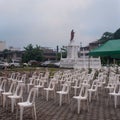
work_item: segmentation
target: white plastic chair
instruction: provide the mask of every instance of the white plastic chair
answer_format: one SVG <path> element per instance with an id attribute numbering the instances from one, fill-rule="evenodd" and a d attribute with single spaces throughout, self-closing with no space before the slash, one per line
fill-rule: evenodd
<path id="1" fill-rule="evenodd" d="M 13 79 L 15 79 L 15 72 L 11 73 L 11 74 L 9 78 L 7 78 L 8 80 L 8 82 L 12 82 Z"/>
<path id="2" fill-rule="evenodd" d="M 55 83 L 56 85 L 55 81 L 53 81 L 51 80 L 49 84 L 48 88 L 44 88 L 44 89 L 46 92 L 46 100 L 48 101 L 49 92 L 52 92 L 53 90 L 54 94 L 54 98 L 55 96 Z"/>
<path id="3" fill-rule="evenodd" d="M 31 108 L 29 107 L 33 108 L 34 112 L 35 120 L 37 120 L 36 110 L 35 103 L 36 91 L 38 90 L 35 88 L 31 88 L 31 90 L 30 91 L 26 102 L 19 102 L 18 105 L 20 109 L 20 120 L 23 120 L 23 112 L 24 108 Z M 17 112 L 18 114 L 18 110 L 17 108 Z"/>
<path id="4" fill-rule="evenodd" d="M 7 80 L 5 79 L 3 79 L 0 85 L 0 92 L 1 102 L 2 100 L 2 92 L 6 91 L 5 90 Z"/>
<path id="5" fill-rule="evenodd" d="M 82 80 L 80 79 L 76 79 L 74 87 L 73 85 L 72 87 L 74 90 L 74 94 L 76 97 L 77 91 L 77 90 L 81 88 L 81 84 Z"/>
<path id="6" fill-rule="evenodd" d="M 12 79 L 12 82 L 16 82 L 20 80 L 21 77 L 19 72 L 17 72 L 15 78 Z"/>
<path id="7" fill-rule="evenodd" d="M 23 74 L 21 77 L 21 79 L 16 82 L 20 83 L 25 83 L 26 78 L 26 74 Z"/>
<path id="8" fill-rule="evenodd" d="M 6 99 L 6 97 L 13 94 L 15 90 L 16 82 L 12 82 L 11 84 L 8 92 L 4 92 L 2 93 L 3 99 L 3 107 L 5 107 Z"/>
<path id="9" fill-rule="evenodd" d="M 116 109 L 117 107 L 117 103 L 118 99 L 117 101 L 118 97 L 120 97 L 120 83 L 118 84 L 116 84 L 116 85 L 113 92 L 109 93 L 110 97 L 113 96 L 114 98 L 114 105 Z M 118 90 L 117 91 L 117 89 L 118 89 Z"/>
<path id="10" fill-rule="evenodd" d="M 35 83 L 36 78 L 32 77 L 34 78 L 29 78 L 30 82 L 27 84 L 27 92 L 29 92 L 30 91 L 30 87 L 32 87 L 36 84 Z M 35 75 L 35 77 L 36 77 L 36 76 Z"/>
<path id="11" fill-rule="evenodd" d="M 73 96 L 73 98 L 77 100 L 78 104 L 78 115 L 80 113 L 81 101 L 87 101 L 87 107 L 88 105 L 88 86 L 82 86 L 80 92 L 79 96 Z"/>
<path id="12" fill-rule="evenodd" d="M 16 100 L 20 100 L 18 101 L 22 100 L 23 102 L 23 90 L 25 86 L 25 84 L 23 83 L 21 83 L 17 85 L 16 90 L 14 94 L 7 97 L 11 99 L 11 109 L 12 113 L 14 110 L 14 106 L 16 102 Z"/>
<path id="13" fill-rule="evenodd" d="M 97 96 L 98 99 L 98 94 L 97 90 L 98 86 L 98 80 L 96 80 L 98 79 L 94 80 L 90 89 L 88 89 L 89 97 L 89 102 L 91 102 L 91 99 L 92 93 L 96 93 L 93 95 Z"/>
<path id="14" fill-rule="evenodd" d="M 60 91 L 55 92 L 58 93 L 60 97 L 59 105 L 61 106 L 62 104 L 62 96 L 64 95 L 68 95 L 68 100 L 70 104 L 70 101 L 69 90 L 69 86 L 66 82 L 65 84 L 64 82 L 62 90 Z"/>
<path id="15" fill-rule="evenodd" d="M 43 90 L 45 82 L 41 80 L 39 80 L 37 85 L 33 86 L 36 88 L 37 88 L 37 96 L 38 98 L 39 90 L 40 89 L 42 89 Z"/>

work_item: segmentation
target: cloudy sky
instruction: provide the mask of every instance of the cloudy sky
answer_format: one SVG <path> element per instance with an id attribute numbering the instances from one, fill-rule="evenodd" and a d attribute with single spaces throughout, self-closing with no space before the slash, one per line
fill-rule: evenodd
<path id="1" fill-rule="evenodd" d="M 58 44 L 59 46 L 66 45 L 67 45 L 70 39 L 70 33 L 73 28 L 75 32 L 75 36 L 74 38 L 77 44 L 79 45 L 81 41 L 83 46 L 88 45 L 89 42 L 94 41 L 102 36 L 103 33 L 107 31 L 111 32 L 115 32 L 119 27 L 120 29 L 120 0 L 0 0 L 0 41 L 6 41 L 7 46 L 12 46 L 22 48 L 30 43 L 34 45 L 39 44 L 37 45 L 55 48 Z"/>

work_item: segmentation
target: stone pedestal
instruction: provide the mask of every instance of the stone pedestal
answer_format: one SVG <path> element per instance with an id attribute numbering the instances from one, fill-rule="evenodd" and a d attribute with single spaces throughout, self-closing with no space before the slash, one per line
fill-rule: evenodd
<path id="1" fill-rule="evenodd" d="M 66 46 L 67 50 L 67 58 L 61 58 L 60 65 L 60 67 L 69 68 L 73 68 L 76 63 L 76 61 L 78 58 L 78 54 L 79 46 L 77 45 L 75 45 L 74 41 L 69 41 L 71 42 L 67 45 L 69 46 Z"/>

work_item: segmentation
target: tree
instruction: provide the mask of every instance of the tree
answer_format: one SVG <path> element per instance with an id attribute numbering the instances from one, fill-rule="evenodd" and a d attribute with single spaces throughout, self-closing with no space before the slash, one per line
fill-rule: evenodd
<path id="1" fill-rule="evenodd" d="M 120 27 L 114 34 L 114 39 L 120 39 Z"/>
<path id="2" fill-rule="evenodd" d="M 65 46 L 62 46 L 61 50 L 62 52 L 62 57 L 65 58 L 67 57 L 67 50 Z"/>
<path id="3" fill-rule="evenodd" d="M 33 49 L 34 59 L 37 61 L 42 61 L 43 59 L 43 52 L 40 47 L 41 46 L 35 45 L 37 46 Z"/>
<path id="4" fill-rule="evenodd" d="M 25 50 L 23 55 L 22 58 L 22 62 L 27 62 L 31 60 L 42 61 L 43 59 L 43 52 L 40 47 L 41 46 L 36 45 L 36 47 L 32 47 L 34 46 L 31 44 L 30 44 L 26 47 L 24 47 Z"/>
<path id="5" fill-rule="evenodd" d="M 102 44 L 109 40 L 113 39 L 114 38 L 114 34 L 110 32 L 105 32 L 105 34 L 104 32 L 102 36 L 99 40 L 100 44 Z"/>
<path id="6" fill-rule="evenodd" d="M 6 59 L 9 63 L 11 60 L 9 56 L 8 58 L 8 53 L 9 55 L 11 51 L 7 49 L 5 49 L 2 51 L 3 55 L 3 59 Z"/>

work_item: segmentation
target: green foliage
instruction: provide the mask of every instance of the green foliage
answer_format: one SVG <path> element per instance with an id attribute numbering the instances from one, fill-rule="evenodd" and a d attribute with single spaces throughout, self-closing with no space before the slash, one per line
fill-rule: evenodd
<path id="1" fill-rule="evenodd" d="M 67 56 L 67 51 L 66 47 L 62 46 L 61 50 L 62 52 L 62 58 L 66 58 Z"/>
<path id="2" fill-rule="evenodd" d="M 120 27 L 114 34 L 114 39 L 120 39 Z"/>
<path id="3" fill-rule="evenodd" d="M 103 33 L 103 34 L 99 40 L 100 45 L 101 44 L 104 44 L 106 41 L 114 39 L 120 39 L 120 27 L 117 31 L 116 29 L 116 32 L 112 33 L 111 32 L 107 32 Z"/>
<path id="4" fill-rule="evenodd" d="M 32 47 L 34 46 L 31 44 L 30 44 L 26 47 L 24 47 L 25 50 L 23 55 L 22 58 L 22 62 L 27 62 L 31 60 L 42 61 L 43 59 L 43 52 L 40 47 L 41 46 L 36 45 L 36 47 Z"/>
<path id="5" fill-rule="evenodd" d="M 60 60 L 61 58 L 61 53 L 59 51 L 57 54 L 57 60 Z"/>
<path id="6" fill-rule="evenodd" d="M 100 44 L 102 44 L 109 40 L 113 39 L 114 38 L 114 34 L 110 32 L 105 32 L 105 34 L 104 32 L 102 36 L 99 40 Z"/>

